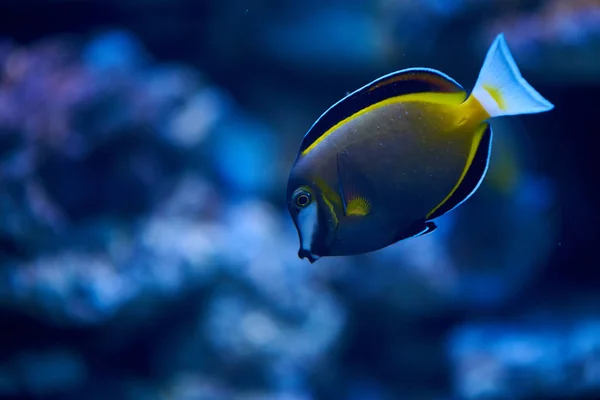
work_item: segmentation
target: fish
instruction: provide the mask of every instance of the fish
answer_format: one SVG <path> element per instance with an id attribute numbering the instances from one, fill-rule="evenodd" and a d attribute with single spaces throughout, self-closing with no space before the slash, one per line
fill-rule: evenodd
<path id="1" fill-rule="evenodd" d="M 499 117 L 547 112 L 555 107 L 524 79 L 508 47 L 504 34 L 500 33 L 489 48 L 470 95 L 455 79 L 436 69 L 416 67 L 404 69 L 385 75 L 350 93 L 326 110 L 313 124 L 304 136 L 289 175 L 286 194 L 288 211 L 297 231 L 300 244 L 297 257 L 313 263 L 322 257 L 349 256 L 373 252 L 407 239 L 428 236 L 438 228 L 435 220 L 462 205 L 478 190 L 488 170 L 493 136 L 490 120 Z"/>

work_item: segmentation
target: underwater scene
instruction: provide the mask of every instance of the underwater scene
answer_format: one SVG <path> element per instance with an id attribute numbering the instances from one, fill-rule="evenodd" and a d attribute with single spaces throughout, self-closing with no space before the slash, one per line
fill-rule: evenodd
<path id="1" fill-rule="evenodd" d="M 600 47 L 600 0 L 304 0 L 0 0 L 0 399 L 97 400 L 563 400 L 600 399 L 600 286 L 599 173 Z"/>

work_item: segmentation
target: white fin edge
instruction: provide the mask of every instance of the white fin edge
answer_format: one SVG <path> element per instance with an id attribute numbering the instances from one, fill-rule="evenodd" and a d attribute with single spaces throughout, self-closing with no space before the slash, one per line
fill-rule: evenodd
<path id="1" fill-rule="evenodd" d="M 553 109 L 554 105 L 547 100 L 524 79 L 508 47 L 503 32 L 496 37 L 488 51 L 472 94 L 480 103 L 491 117 L 495 117 L 511 115 L 541 113 Z"/>

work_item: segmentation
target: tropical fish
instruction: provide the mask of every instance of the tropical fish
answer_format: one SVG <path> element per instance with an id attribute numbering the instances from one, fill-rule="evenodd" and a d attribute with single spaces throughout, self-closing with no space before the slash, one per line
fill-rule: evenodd
<path id="1" fill-rule="evenodd" d="M 383 76 L 351 93 L 336 103 L 320 116 L 305 135 L 290 174 L 287 189 L 288 209 L 298 232 L 300 244 L 298 256 L 313 262 L 324 256 L 339 256 L 360 254 L 378 250 L 405 239 L 429 234 L 437 228 L 434 220 L 461 205 L 478 189 L 487 172 L 492 144 L 492 129 L 488 121 L 492 118 L 511 115 L 539 113 L 551 110 L 554 106 L 534 89 L 522 76 L 509 50 L 503 34 L 499 34 L 489 49 L 470 96 L 461 85 L 442 72 L 428 68 L 409 68 Z"/>

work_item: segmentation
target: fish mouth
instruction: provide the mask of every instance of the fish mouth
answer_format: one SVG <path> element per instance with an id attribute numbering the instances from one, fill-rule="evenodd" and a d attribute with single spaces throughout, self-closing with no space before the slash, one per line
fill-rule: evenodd
<path id="1" fill-rule="evenodd" d="M 318 260 L 320 257 L 305 249 L 301 248 L 298 252 L 298 257 L 301 259 L 307 258 L 311 264 Z"/>

